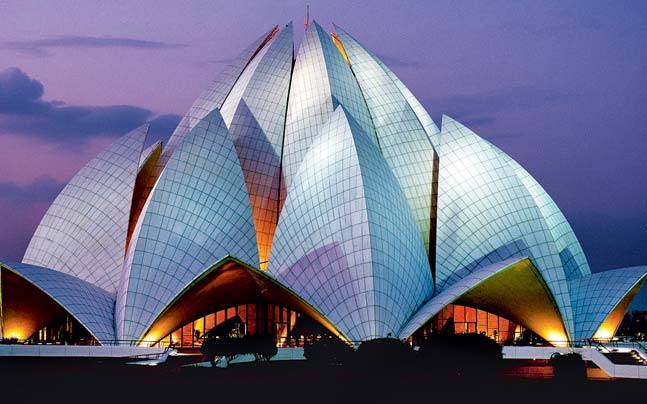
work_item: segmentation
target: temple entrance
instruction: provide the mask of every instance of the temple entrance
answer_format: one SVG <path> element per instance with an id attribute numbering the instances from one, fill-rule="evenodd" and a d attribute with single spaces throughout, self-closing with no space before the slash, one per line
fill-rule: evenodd
<path id="1" fill-rule="evenodd" d="M 292 347 L 303 346 L 307 340 L 323 336 L 332 335 L 327 329 L 308 317 L 284 305 L 264 302 L 250 303 L 214 310 L 210 313 L 185 324 L 159 340 L 155 345 L 189 350 L 201 347 L 205 339 L 209 337 L 225 337 L 232 338 L 248 336 L 272 336 L 278 347 Z"/>
<path id="2" fill-rule="evenodd" d="M 430 334 L 451 334 L 474 333 L 485 335 L 500 344 L 507 345 L 524 342 L 524 344 L 540 344 L 545 341 L 532 331 L 504 317 L 477 308 L 455 304 L 449 304 L 411 336 L 414 344 L 425 339 Z"/>
<path id="3" fill-rule="evenodd" d="M 278 346 L 296 346 L 299 335 L 310 335 L 301 331 L 301 334 L 294 333 L 301 318 L 309 318 L 320 325 L 318 331 L 341 336 L 334 326 L 314 308 L 263 272 L 249 267 L 233 259 L 230 259 L 215 265 L 206 271 L 204 276 L 187 287 L 158 317 L 141 340 L 142 345 L 160 345 L 191 349 L 199 348 L 203 343 L 205 333 L 238 316 L 242 325 L 242 336 L 248 335 L 273 336 Z"/>

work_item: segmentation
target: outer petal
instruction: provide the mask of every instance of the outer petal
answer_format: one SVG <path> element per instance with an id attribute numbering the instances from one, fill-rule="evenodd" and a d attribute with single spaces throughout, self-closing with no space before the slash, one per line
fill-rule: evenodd
<path id="1" fill-rule="evenodd" d="M 307 300 L 352 340 L 363 340 L 397 333 L 407 318 L 426 300 L 431 296 L 433 283 L 424 247 L 417 227 L 407 207 L 407 202 L 395 178 L 373 142 L 345 112 L 339 107 L 321 130 L 321 135 L 306 155 L 291 187 L 278 224 L 268 272 Z"/>
<path id="2" fill-rule="evenodd" d="M 112 292 L 116 291 L 124 258 L 131 204 L 140 157 L 148 126 L 145 125 L 119 139 L 105 151 L 91 161 L 72 178 L 50 207 L 35 232 L 23 258 L 23 262 L 50 268 L 70 274 Z"/>
<path id="3" fill-rule="evenodd" d="M 317 138 L 321 128 L 338 105 L 342 105 L 357 122 L 360 127 L 377 143 L 367 107 L 360 90 L 351 70 L 329 35 L 321 26 L 314 22 L 307 29 L 295 63 L 291 86 L 286 120 L 285 145 L 283 156 L 283 170 L 285 178 L 286 189 L 289 189 L 299 167 L 312 142 Z"/>
<path id="4" fill-rule="evenodd" d="M 591 273 L 589 265 L 583 250 L 568 221 L 552 199 L 538 182 L 520 165 L 500 150 L 496 149 L 507 160 L 529 192 L 532 196 L 541 212 L 547 225 L 550 230 L 559 252 L 559 256 L 567 278 L 573 278 L 585 275 L 589 275 Z"/>
<path id="5" fill-rule="evenodd" d="M 565 274 L 554 239 L 535 201 L 505 158 L 487 142 L 459 123 L 445 116 L 442 124 L 443 128 L 440 138 L 440 166 L 438 204 L 438 227 L 436 281 L 440 291 L 480 267 L 513 257 L 530 256 L 549 286 L 557 302 L 571 338 L 573 333 L 573 320 Z"/>
<path id="6" fill-rule="evenodd" d="M 582 340 L 592 338 L 605 340 L 613 337 L 630 303 L 647 279 L 647 266 L 639 266 L 605 271 L 570 280 L 569 287 L 571 294 L 575 324 L 575 340 Z"/>
<path id="7" fill-rule="evenodd" d="M 117 322 L 120 339 L 139 340 L 144 332 L 164 308 L 186 285 L 190 283 L 212 264 L 226 256 L 236 257 L 249 265 L 258 267 L 258 256 L 249 200 L 238 159 L 226 127 L 217 110 L 210 114 L 193 129 L 173 155 L 155 186 L 136 227 L 125 265 L 124 276 L 117 299 Z"/>
<path id="8" fill-rule="evenodd" d="M 435 226 L 431 218 L 436 216 L 435 210 L 432 211 L 433 187 L 435 178 L 434 167 L 435 151 L 423 126 L 403 94 L 377 59 L 344 31 L 337 29 L 338 34 L 367 103 L 376 132 L 381 152 L 397 179 L 407 199 L 412 213 L 419 226 L 422 237 L 428 250 L 430 246 L 430 229 Z"/>
<path id="9" fill-rule="evenodd" d="M 404 98 L 405 98 L 411 109 L 424 128 L 427 135 L 435 147 L 438 143 L 438 137 L 440 131 L 425 109 L 413 94 L 391 70 L 374 54 L 354 40 L 350 35 L 340 28 L 335 25 L 335 29 L 339 34 L 345 48 L 348 52 L 352 65 L 355 65 L 357 62 L 351 54 L 352 52 L 349 48 L 348 40 L 350 40 L 360 47 L 380 66 L 384 73 L 388 76 Z M 372 107 L 370 107 L 373 114 Z"/>
<path id="10" fill-rule="evenodd" d="M 114 328 L 114 305 L 115 301 L 113 295 L 98 287 L 72 276 L 53 270 L 28 264 L 7 262 L 8 263 L 0 263 L 1 271 L 10 271 L 16 274 L 39 289 L 51 298 L 78 321 L 101 343 L 109 342 L 115 339 Z M 3 318 L 5 327 L 10 328 L 8 324 L 9 319 Z M 33 329 L 29 334 L 38 330 Z M 4 290 L 6 296 L 8 291 Z"/>
<path id="11" fill-rule="evenodd" d="M 220 109 L 227 96 L 247 65 L 267 43 L 277 31 L 276 25 L 275 27 L 261 36 L 244 50 L 232 63 L 226 66 L 223 70 L 193 104 L 178 126 L 170 137 L 159 166 L 163 167 L 170 157 L 175 149 L 180 145 L 191 129 L 215 109 Z"/>
<path id="12" fill-rule="evenodd" d="M 281 160 L 287 103 L 293 60 L 292 24 L 288 24 L 280 33 L 275 35 L 270 44 L 263 48 L 245 70 L 227 98 L 221 110 L 224 120 L 228 127 L 240 160 L 250 198 L 256 231 L 261 264 L 261 268 L 265 269 L 268 258 L 272 239 L 278 218 L 280 189 L 282 181 L 281 170 Z"/>

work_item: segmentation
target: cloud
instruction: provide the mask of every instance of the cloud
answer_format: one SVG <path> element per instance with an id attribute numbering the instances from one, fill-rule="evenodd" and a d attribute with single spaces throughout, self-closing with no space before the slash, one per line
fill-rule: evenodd
<path id="1" fill-rule="evenodd" d="M 8 201 L 19 204 L 26 203 L 51 202 L 57 194 L 61 191 L 65 184 L 58 181 L 50 177 L 41 177 L 28 184 L 24 185 L 9 181 L 0 181 L 0 196 L 4 201 Z"/>
<path id="2" fill-rule="evenodd" d="M 237 58 L 231 57 L 233 58 L 228 58 L 212 59 L 206 60 L 199 62 L 196 63 L 196 65 L 202 67 L 206 66 L 221 65 L 229 65 L 235 63 L 236 59 Z"/>
<path id="3" fill-rule="evenodd" d="M 153 118 L 152 111 L 140 107 L 128 105 L 97 106 L 69 105 L 59 101 L 43 101 L 44 88 L 42 84 L 17 68 L 10 68 L 0 72 L 0 132 L 20 134 L 61 141 L 80 140 L 95 136 L 115 136 L 127 133 Z M 175 115 L 163 115 L 152 120 L 155 124 L 156 130 L 169 130 Z"/>
<path id="4" fill-rule="evenodd" d="M 32 234 L 46 210 L 65 184 L 48 177 L 41 177 L 27 184 L 23 185 L 8 181 L 0 181 L 0 221 L 3 225 L 3 231 L 0 231 L 0 246 L 2 246 L 1 258 L 11 260 L 20 260 L 30 239 Z"/>
<path id="5" fill-rule="evenodd" d="M 440 120 L 440 114 L 446 114 L 460 121 L 468 126 L 477 127 L 492 125 L 496 120 L 496 115 L 501 112 L 516 111 L 538 108 L 550 105 L 563 104 L 569 102 L 572 97 L 563 94 L 530 87 L 511 87 L 484 93 L 439 97 L 430 99 L 426 103 L 429 111 L 434 111 L 438 114 L 434 118 Z"/>
<path id="6" fill-rule="evenodd" d="M 0 114 L 5 113 L 27 113 L 34 112 L 42 108 L 44 104 L 40 100 L 44 93 L 44 86 L 38 81 L 33 79 L 28 76 L 18 68 L 10 68 L 0 72 Z"/>
<path id="7" fill-rule="evenodd" d="M 47 49 L 56 48 L 126 48 L 148 50 L 168 49 L 186 47 L 187 45 L 122 37 L 105 37 L 83 36 L 57 36 L 47 38 L 34 40 L 12 41 L 4 42 L 1 47 L 38 56 L 43 56 L 48 54 Z"/>
<path id="8" fill-rule="evenodd" d="M 161 115 L 150 121 L 150 124 L 147 141 L 147 144 L 152 144 L 156 142 L 161 140 L 165 142 L 172 133 L 179 123 L 182 117 L 174 114 L 164 114 L 166 115 Z"/>

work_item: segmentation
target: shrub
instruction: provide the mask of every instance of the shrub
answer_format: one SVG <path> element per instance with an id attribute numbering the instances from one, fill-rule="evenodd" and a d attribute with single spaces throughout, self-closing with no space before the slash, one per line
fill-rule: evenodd
<path id="1" fill-rule="evenodd" d="M 421 366 L 434 369 L 440 372 L 447 372 L 451 374 L 484 376 L 485 375 L 496 375 L 503 362 L 502 347 L 493 340 L 482 334 L 471 333 L 467 334 L 441 335 L 431 335 L 421 344 L 418 352 L 419 362 Z"/>
<path id="2" fill-rule="evenodd" d="M 6 338 L 0 339 L 0 344 L 17 344 L 19 343 L 17 338 L 15 337 L 11 337 L 13 338 Z"/>
<path id="3" fill-rule="evenodd" d="M 549 362 L 553 368 L 554 378 L 561 381 L 567 381 L 569 382 L 586 379 L 586 367 L 581 355 L 579 353 L 571 352 L 573 353 L 564 354 L 554 353 L 551 357 Z"/>
<path id="4" fill-rule="evenodd" d="M 396 368 L 402 366 L 408 366 L 412 365 L 414 358 L 414 353 L 410 346 L 404 342 L 398 339 L 388 337 L 386 338 L 381 338 L 365 341 L 361 343 L 354 356 L 354 362 L 356 366 L 364 367 L 368 370 L 380 370 L 384 368 Z"/>
<path id="5" fill-rule="evenodd" d="M 307 360 L 317 364 L 334 365 L 344 364 L 349 362 L 351 357 L 354 353 L 354 349 L 346 343 L 334 336 L 330 336 L 307 343 L 304 347 L 304 355 Z"/>

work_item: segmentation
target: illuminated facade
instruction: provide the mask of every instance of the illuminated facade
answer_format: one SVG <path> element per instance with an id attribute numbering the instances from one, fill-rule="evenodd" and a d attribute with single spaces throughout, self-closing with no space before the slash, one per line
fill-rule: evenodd
<path id="1" fill-rule="evenodd" d="M 203 335 L 234 321 L 242 334 L 272 334 L 280 344 L 289 345 L 304 337 L 306 326 L 353 341 L 392 336 L 415 341 L 431 332 L 481 332 L 502 343 L 531 334 L 555 345 L 577 344 L 586 339 L 611 339 L 630 302 L 647 278 L 647 266 L 591 273 L 580 244 L 563 214 L 544 190 L 515 160 L 458 122 L 444 115 L 439 128 L 414 96 L 385 64 L 346 32 L 336 27 L 331 34 L 315 22 L 309 24 L 299 49 L 295 53 L 292 24 L 273 28 L 252 44 L 221 73 L 191 107 L 166 144 L 146 145 L 146 125 L 124 136 L 80 170 L 52 204 L 36 230 L 21 263 L 0 263 L 0 336 L 33 342 L 56 341 L 91 344 L 166 344 L 195 349 Z"/>

